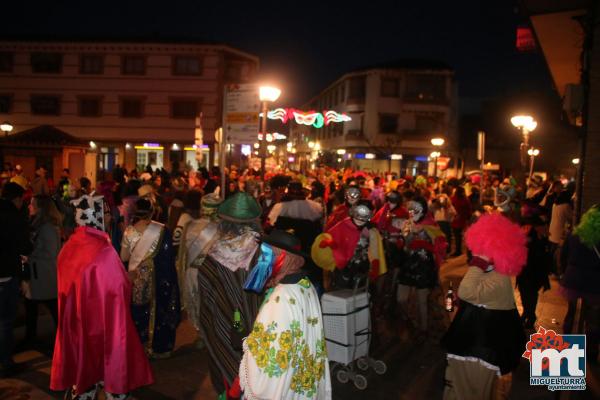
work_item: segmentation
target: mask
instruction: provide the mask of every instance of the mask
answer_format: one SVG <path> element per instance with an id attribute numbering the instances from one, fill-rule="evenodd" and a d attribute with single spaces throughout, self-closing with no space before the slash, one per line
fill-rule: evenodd
<path id="1" fill-rule="evenodd" d="M 350 188 L 346 190 L 345 194 L 345 198 L 347 202 L 351 205 L 353 205 L 359 200 L 361 196 L 361 191 L 357 188 Z"/>
<path id="2" fill-rule="evenodd" d="M 350 214 L 355 225 L 360 227 L 365 225 L 369 221 L 372 216 L 372 212 L 370 208 L 363 204 L 352 207 Z"/>
<path id="3" fill-rule="evenodd" d="M 408 204 L 408 211 L 410 219 L 414 222 L 419 222 L 422 218 L 424 213 L 424 209 L 422 205 L 418 202 L 414 201 L 409 201 Z"/>

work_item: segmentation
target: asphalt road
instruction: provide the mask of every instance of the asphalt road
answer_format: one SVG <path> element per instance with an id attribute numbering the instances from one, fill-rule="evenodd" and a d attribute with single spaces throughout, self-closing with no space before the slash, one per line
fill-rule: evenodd
<path id="1" fill-rule="evenodd" d="M 367 379 L 367 389 L 359 390 L 350 382 L 343 384 L 336 379 L 337 367 L 333 366 L 332 373 L 333 399 L 441 399 L 443 390 L 443 378 L 445 366 L 445 354 L 438 344 L 452 316 L 443 310 L 443 297 L 451 281 L 456 289 L 467 268 L 463 257 L 448 260 L 441 270 L 442 288 L 433 294 L 430 303 L 432 311 L 427 336 L 417 335 L 393 313 L 373 320 L 374 333 L 371 354 L 373 358 L 382 360 L 388 365 L 385 375 L 378 375 L 370 369 L 364 374 Z M 208 353 L 195 347 L 196 332 L 186 320 L 178 330 L 176 349 L 171 359 L 152 361 L 156 381 L 154 385 L 135 391 L 134 396 L 138 399 L 151 400 L 184 399 L 216 399 L 216 394 L 211 387 L 207 364 Z M 35 349 L 20 353 L 15 357 L 18 361 L 27 363 L 28 370 L 13 380 L 0 381 L 0 400 L 19 399 L 62 399 L 62 394 L 49 391 L 50 358 L 53 341 L 52 333 L 53 327 L 49 316 L 40 316 L 40 340 Z M 566 311 L 566 304 L 558 294 L 557 283 L 553 281 L 551 290 L 540 295 L 537 312 L 541 326 L 561 331 L 560 323 Z M 524 359 L 514 374 L 510 399 L 556 399 L 555 394 L 542 387 L 530 387 L 529 382 L 529 363 Z M 571 394 L 571 399 L 600 398 L 600 372 L 597 366 L 588 366 L 587 375 L 589 391 Z M 23 327 L 17 328 L 17 335 L 23 335 Z"/>

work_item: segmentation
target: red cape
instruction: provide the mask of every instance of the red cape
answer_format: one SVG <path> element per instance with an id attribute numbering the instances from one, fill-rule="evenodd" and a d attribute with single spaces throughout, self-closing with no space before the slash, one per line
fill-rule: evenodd
<path id="1" fill-rule="evenodd" d="M 107 392 L 118 394 L 127 393 L 138 387 L 154 383 L 151 369 L 130 314 L 131 286 L 124 268 L 108 237 L 104 232 L 89 227 L 79 227 L 64 246 L 58 257 L 58 299 L 59 319 L 52 366 L 50 388 L 54 390 L 64 390 L 73 386 L 86 390 L 98 382 L 103 381 Z"/>
<path id="2" fill-rule="evenodd" d="M 388 215 L 390 206 L 387 202 L 380 208 L 375 215 L 371 220 L 372 223 L 375 224 L 380 232 L 396 233 L 401 231 L 393 227 L 392 224 L 392 217 L 407 219 L 409 218 L 408 212 L 403 206 L 398 206 L 391 211 L 390 215 Z"/>
<path id="3" fill-rule="evenodd" d="M 345 202 L 336 207 L 329 217 L 326 223 L 324 230 L 326 232 L 328 231 L 341 221 L 349 216 L 349 211 L 350 209 Z"/>
<path id="4" fill-rule="evenodd" d="M 355 226 L 350 218 L 347 218 L 337 224 L 326 233 L 330 233 L 335 244 L 332 250 L 336 266 L 339 270 L 345 268 L 350 260 L 353 256 L 358 242 L 359 240 L 361 231 Z"/>

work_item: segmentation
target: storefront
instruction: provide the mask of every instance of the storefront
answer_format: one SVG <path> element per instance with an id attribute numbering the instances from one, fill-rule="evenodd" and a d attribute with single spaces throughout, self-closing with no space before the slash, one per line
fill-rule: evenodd
<path id="1" fill-rule="evenodd" d="M 164 168 L 164 147 L 157 143 L 145 143 L 142 145 L 135 145 L 136 155 L 136 168 L 139 170 L 144 170 L 148 166 L 152 167 L 153 170 L 159 168 Z"/>

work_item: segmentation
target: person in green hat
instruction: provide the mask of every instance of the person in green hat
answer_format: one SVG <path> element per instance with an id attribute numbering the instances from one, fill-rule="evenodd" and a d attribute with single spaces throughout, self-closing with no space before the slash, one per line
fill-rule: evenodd
<path id="1" fill-rule="evenodd" d="M 232 385 L 237 375 L 242 356 L 242 339 L 250 334 L 261 299 L 258 294 L 244 292 L 243 286 L 256 257 L 261 229 L 259 220 L 262 210 L 254 198 L 245 192 L 238 192 L 225 200 L 217 209 L 218 223 L 213 236 L 216 236 L 198 270 L 198 285 L 200 297 L 198 320 L 200 333 L 205 343 L 210 356 L 209 362 L 212 383 L 217 393 L 223 393 Z"/>

